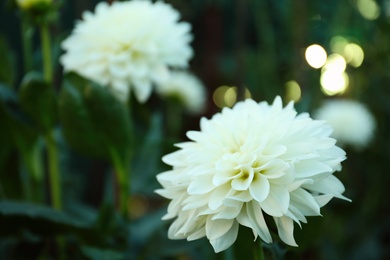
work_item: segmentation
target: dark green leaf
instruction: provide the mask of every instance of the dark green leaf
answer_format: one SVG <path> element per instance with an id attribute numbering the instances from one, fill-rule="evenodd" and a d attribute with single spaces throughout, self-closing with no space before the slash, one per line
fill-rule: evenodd
<path id="1" fill-rule="evenodd" d="M 26 75 L 23 80 L 19 94 L 20 104 L 25 113 L 31 117 L 34 122 L 38 125 L 41 130 L 45 131 L 49 131 L 55 126 L 57 118 L 57 98 L 54 90 L 52 86 L 45 82 L 42 77 L 38 74 L 33 72 Z"/>
<path id="2" fill-rule="evenodd" d="M 124 259 L 123 255 L 121 253 L 111 250 L 107 250 L 99 248 L 92 247 L 86 246 L 82 246 L 81 249 L 82 253 L 87 257 L 90 259 L 99 260 L 107 260 Z"/>
<path id="3" fill-rule="evenodd" d="M 15 56 L 8 44 L 3 36 L 0 36 L 0 57 L 2 57 L 2 66 L 0 66 L 0 82 L 3 82 L 9 85 L 13 85 L 14 82 L 16 69 L 15 68 Z"/>
<path id="4" fill-rule="evenodd" d="M 57 211 L 45 206 L 32 204 L 23 202 L 5 201 L 0 201 L 0 232 L 1 236 L 9 234 L 16 234 L 17 229 L 28 228 L 37 232 L 37 233 L 52 234 L 59 232 L 82 230 L 89 228 L 90 224 L 71 217 L 63 212 Z"/>
<path id="5" fill-rule="evenodd" d="M 153 194 L 155 189 L 159 187 L 156 178 L 156 174 L 163 171 L 161 158 L 163 154 L 163 145 L 165 141 L 163 131 L 163 116 L 159 113 L 155 113 L 152 117 L 149 131 L 145 133 L 145 137 L 142 141 L 142 143 L 134 156 L 132 172 L 136 173 L 131 176 L 132 191 L 135 193 Z"/>
<path id="6" fill-rule="evenodd" d="M 1 148 L 0 149 L 0 178 L 1 182 L 0 189 L 0 196 L 4 198 L 12 199 L 19 199 L 23 194 L 21 184 L 27 181 L 22 182 L 21 177 L 25 178 L 28 177 L 25 172 L 21 172 L 19 168 L 20 162 L 17 152 L 20 152 L 24 165 L 32 177 L 33 175 L 35 182 L 42 178 L 42 168 L 40 168 L 40 160 L 36 160 L 39 153 L 38 148 L 38 133 L 29 123 L 27 118 L 20 109 L 17 99 L 16 93 L 10 88 L 4 85 L 0 84 L 0 116 L 1 120 L 0 137 Z"/>
<path id="7" fill-rule="evenodd" d="M 60 96 L 60 101 L 59 105 L 60 113 L 60 119 L 62 124 L 65 137 L 74 149 L 88 155 L 106 158 L 110 158 L 109 150 L 113 149 L 124 158 L 130 147 L 130 139 L 131 135 L 129 114 L 126 106 L 113 97 L 108 90 L 100 86 L 85 80 L 75 74 L 71 74 L 66 77 Z"/>

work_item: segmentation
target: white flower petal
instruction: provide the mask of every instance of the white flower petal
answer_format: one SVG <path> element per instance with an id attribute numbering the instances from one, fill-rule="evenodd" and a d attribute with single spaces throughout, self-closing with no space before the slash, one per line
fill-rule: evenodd
<path id="1" fill-rule="evenodd" d="M 230 189 L 229 185 L 224 185 L 216 188 L 210 193 L 209 198 L 209 202 L 208 204 L 210 208 L 214 210 L 221 206 L 223 203 L 224 197 L 225 199 L 228 193 L 229 193 Z M 210 182 L 211 184 L 213 183 L 211 182 Z"/>
<path id="2" fill-rule="evenodd" d="M 306 216 L 313 216 L 320 215 L 320 208 L 318 204 L 311 194 L 301 188 L 299 188 L 290 193 L 290 197 L 291 203 L 295 207 L 300 210 L 301 213 Z"/>
<path id="3" fill-rule="evenodd" d="M 215 187 L 212 182 L 211 179 L 212 177 L 208 175 L 201 175 L 203 176 L 199 176 L 195 181 L 191 182 L 187 190 L 189 194 L 204 194 L 209 192 L 213 190 Z"/>
<path id="4" fill-rule="evenodd" d="M 227 233 L 230 229 L 234 223 L 236 221 L 232 220 L 220 219 L 214 220 L 208 219 L 210 220 L 207 220 L 205 228 L 206 228 L 206 235 L 208 239 L 213 240 L 219 238 Z"/>
<path id="5" fill-rule="evenodd" d="M 294 224 L 292 220 L 290 218 L 286 217 L 275 217 L 274 220 L 276 224 L 278 231 L 279 236 L 282 240 L 284 242 L 289 245 L 294 246 L 298 246 L 295 241 L 293 234 Z"/>
<path id="6" fill-rule="evenodd" d="M 221 251 L 225 250 L 233 244 L 237 238 L 238 233 L 238 229 L 239 225 L 235 220 L 233 224 L 231 227 L 228 232 L 223 235 L 223 236 L 216 239 L 211 239 L 210 242 L 214 249 L 215 253 L 221 252 Z"/>
<path id="7" fill-rule="evenodd" d="M 268 214 L 272 216 L 279 217 L 283 216 L 287 211 L 290 200 L 290 198 L 288 190 L 283 187 L 279 187 L 278 185 L 272 185 L 270 189 L 270 192 L 268 196 L 264 201 L 260 202 L 260 204 L 263 210 Z"/>
<path id="8" fill-rule="evenodd" d="M 249 188 L 250 193 L 255 200 L 259 202 L 261 202 L 265 200 L 269 194 L 270 190 L 270 185 L 268 180 L 267 179 L 267 178 L 261 176 L 257 176 L 251 184 Z"/>
<path id="9" fill-rule="evenodd" d="M 267 226 L 264 219 L 263 215 L 262 210 L 259 204 L 255 202 L 252 202 L 247 204 L 247 211 L 251 224 L 249 227 L 256 231 L 256 232 L 264 241 L 268 243 L 272 242 L 272 238 L 270 234 Z"/>
<path id="10" fill-rule="evenodd" d="M 144 103 L 149 97 L 150 96 L 152 91 L 152 87 L 151 82 L 145 79 L 136 79 L 138 80 L 134 80 L 133 85 L 134 83 L 134 92 L 139 102 Z"/>

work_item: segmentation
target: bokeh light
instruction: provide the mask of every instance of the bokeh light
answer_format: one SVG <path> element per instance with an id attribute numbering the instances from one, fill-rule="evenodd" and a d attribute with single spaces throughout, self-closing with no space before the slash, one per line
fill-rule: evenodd
<path id="1" fill-rule="evenodd" d="M 326 63 L 327 59 L 327 54 L 324 48 L 321 46 L 317 44 L 313 44 L 308 47 L 305 52 L 305 57 L 308 64 L 312 67 L 317 69 L 320 68 Z"/>
<path id="2" fill-rule="evenodd" d="M 346 60 L 340 54 L 334 53 L 329 56 L 325 65 L 323 66 L 320 80 L 321 86 L 322 91 L 327 95 L 333 95 L 340 94 L 344 93 L 347 88 L 349 84 L 349 77 L 345 71 L 346 67 Z"/>
<path id="3" fill-rule="evenodd" d="M 301 98 L 301 89 L 299 85 L 296 81 L 292 80 L 285 83 L 285 99 L 287 102 L 293 100 L 291 101 L 298 102 Z"/>
<path id="4" fill-rule="evenodd" d="M 362 47 L 355 43 L 350 42 L 345 38 L 341 36 L 335 36 L 331 38 L 330 45 L 333 52 L 342 55 L 347 63 L 354 67 L 359 67 L 362 63 L 364 59 L 364 52 L 362 48 Z"/>
<path id="5" fill-rule="evenodd" d="M 357 0 L 357 7 L 359 11 L 364 18 L 368 20 L 374 20 L 378 18 L 380 13 L 380 8 L 377 3 L 373 0 Z"/>
<path id="6" fill-rule="evenodd" d="M 349 84 L 349 78 L 347 73 L 343 71 L 341 72 L 337 70 L 335 70 L 329 69 L 331 70 L 327 70 L 323 71 L 320 79 L 321 87 L 322 90 L 325 94 L 330 96 L 344 93 L 347 88 Z"/>
<path id="7" fill-rule="evenodd" d="M 332 53 L 327 59 L 327 61 L 325 65 L 324 65 L 322 69 L 323 71 L 328 70 L 332 70 L 341 72 L 345 71 L 346 67 L 346 61 L 344 58 L 344 57 L 339 54 L 335 53 Z"/>
<path id="8" fill-rule="evenodd" d="M 350 43 L 346 45 L 344 49 L 345 57 L 344 55 L 345 58 L 348 63 L 349 64 L 354 67 L 359 67 L 362 63 L 364 59 L 364 53 L 362 48 L 358 45 L 354 43 Z"/>
<path id="9" fill-rule="evenodd" d="M 226 107 L 232 107 L 237 101 L 238 92 L 238 88 L 234 86 L 220 86 L 214 91 L 213 96 L 213 100 L 216 106 L 220 108 Z M 244 98 L 251 98 L 251 93 L 246 87 L 245 90 Z"/>
<path id="10" fill-rule="evenodd" d="M 224 96 L 227 91 L 230 87 L 231 86 L 220 86 L 214 91 L 213 96 L 213 100 L 216 105 L 217 106 L 221 108 L 225 106 Z"/>
<path id="11" fill-rule="evenodd" d="M 340 54 L 344 56 L 344 52 L 345 48 L 348 44 L 349 42 L 345 37 L 339 36 L 335 36 L 331 38 L 330 44 L 331 50 L 335 53 L 336 53 Z"/>
<path id="12" fill-rule="evenodd" d="M 224 97 L 224 102 L 225 106 L 231 107 L 236 103 L 237 99 L 237 87 L 231 87 L 225 92 Z"/>

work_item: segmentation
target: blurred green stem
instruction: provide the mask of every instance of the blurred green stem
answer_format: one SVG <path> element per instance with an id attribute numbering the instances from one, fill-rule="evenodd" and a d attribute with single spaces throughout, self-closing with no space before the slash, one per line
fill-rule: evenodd
<path id="1" fill-rule="evenodd" d="M 33 61 L 32 56 L 32 29 L 29 23 L 25 17 L 22 17 L 21 22 L 21 34 L 23 49 L 24 70 L 24 74 L 33 69 L 32 68 Z"/>
<path id="2" fill-rule="evenodd" d="M 45 137 L 48 155 L 49 171 L 50 186 L 51 192 L 52 204 L 55 209 L 62 210 L 61 187 L 58 152 L 57 147 L 54 136 L 52 131 L 48 131 L 45 135 Z M 44 79 L 50 84 L 52 84 L 52 78 L 53 72 L 52 67 L 51 48 L 51 44 L 49 28 L 49 24 L 45 21 L 40 25 L 41 41 L 42 53 L 43 69 Z"/>
<path id="3" fill-rule="evenodd" d="M 53 71 L 52 68 L 51 47 L 51 42 L 50 38 L 49 27 L 47 23 L 45 22 L 44 21 L 40 28 L 41 36 L 42 55 L 43 63 L 43 71 L 45 80 L 50 84 L 52 83 L 52 75 Z"/>
<path id="4" fill-rule="evenodd" d="M 56 209 L 61 210 L 62 208 L 61 192 L 59 164 L 59 160 L 58 155 L 57 146 L 52 132 L 48 132 L 45 136 L 46 143 L 47 147 L 48 156 L 49 170 L 49 177 L 51 193 L 52 202 L 52 206 Z"/>
<path id="5" fill-rule="evenodd" d="M 258 240 L 259 241 L 256 245 L 255 243 L 253 249 L 254 249 L 253 256 L 254 259 L 257 260 L 263 260 L 265 259 L 264 254 L 262 243 L 262 241 L 259 237 Z"/>
<path id="6" fill-rule="evenodd" d="M 279 84 L 279 79 L 277 75 L 277 65 L 276 63 L 277 59 L 276 42 L 275 35 L 271 18 L 272 12 L 268 6 L 267 1 L 256 1 L 252 1 L 252 5 L 251 7 L 254 13 L 256 30 L 256 37 L 259 43 L 257 49 L 259 69 L 261 71 L 260 78 L 260 86 L 263 86 L 262 89 L 267 97 L 271 97 L 275 96 L 275 89 L 267 87 L 267 85 L 278 86 Z"/>
<path id="7" fill-rule="evenodd" d="M 169 137 L 178 138 L 180 134 L 182 122 L 182 108 L 180 102 L 181 101 L 176 100 L 172 99 L 174 100 L 169 100 L 167 103 L 167 129 Z"/>
<path id="8" fill-rule="evenodd" d="M 124 217 L 128 217 L 128 209 L 129 187 L 129 180 L 127 172 L 127 165 L 121 157 L 115 150 L 111 148 L 110 150 L 111 158 L 115 170 L 116 178 L 118 183 L 119 189 L 119 209 L 121 213 Z"/>
<path id="9" fill-rule="evenodd" d="M 42 153 L 40 149 L 38 143 L 32 146 L 34 147 L 30 147 L 23 149 L 22 154 L 23 160 L 26 167 L 27 172 L 28 176 L 27 175 L 28 180 L 27 187 L 28 196 L 30 201 L 39 203 L 43 201 L 42 186 L 43 175 L 42 158 Z"/>

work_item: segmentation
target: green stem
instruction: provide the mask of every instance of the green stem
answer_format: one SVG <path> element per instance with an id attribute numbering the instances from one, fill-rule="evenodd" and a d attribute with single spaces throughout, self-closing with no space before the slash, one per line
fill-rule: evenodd
<path id="1" fill-rule="evenodd" d="M 51 190 L 52 206 L 56 209 L 61 210 L 62 208 L 61 192 L 59 162 L 57 147 L 54 137 L 52 132 L 48 132 L 45 137 L 47 148 L 48 156 L 49 172 L 50 192 Z"/>
<path id="2" fill-rule="evenodd" d="M 262 243 L 261 239 L 259 238 L 256 239 L 259 241 L 256 245 L 255 243 L 253 249 L 254 253 L 253 259 L 254 258 L 256 260 L 263 260 L 265 259 L 264 254 Z"/>
<path id="3" fill-rule="evenodd" d="M 39 145 L 40 144 L 35 144 L 33 148 L 31 149 L 28 160 L 27 167 L 31 176 L 31 181 L 30 183 L 33 190 L 32 197 L 33 195 L 33 201 L 39 203 L 43 202 L 43 178 L 42 151 Z"/>
<path id="4" fill-rule="evenodd" d="M 33 65 L 32 50 L 32 43 L 31 39 L 32 33 L 32 29 L 26 18 L 23 17 L 21 20 L 21 34 L 23 50 L 24 70 L 25 74 L 26 73 L 31 70 L 32 70 Z"/>
<path id="5" fill-rule="evenodd" d="M 175 100 L 167 102 L 167 126 L 168 136 L 172 138 L 179 138 L 180 133 L 181 129 L 180 130 L 182 123 L 182 111 L 180 103 Z"/>
<path id="6" fill-rule="evenodd" d="M 40 28 L 41 36 L 42 56 L 43 62 L 43 71 L 45 80 L 50 84 L 52 83 L 52 78 L 53 72 L 52 67 L 51 46 L 51 42 L 50 37 L 49 28 L 48 24 L 44 22 L 41 26 Z"/>
<path id="7" fill-rule="evenodd" d="M 120 157 L 117 152 L 112 149 L 111 148 L 110 154 L 111 152 L 111 157 L 113 165 L 115 170 L 116 178 L 118 183 L 119 189 L 119 209 L 121 213 L 124 217 L 128 217 L 128 207 L 129 189 L 130 185 L 129 180 L 127 173 L 127 166 Z"/>

